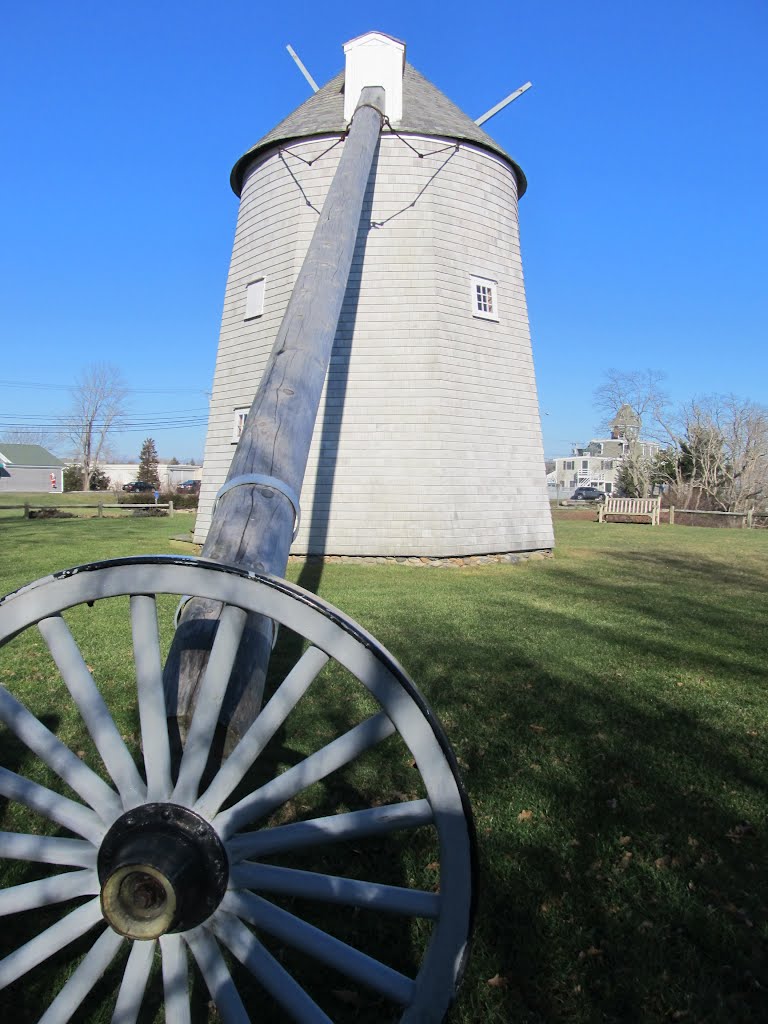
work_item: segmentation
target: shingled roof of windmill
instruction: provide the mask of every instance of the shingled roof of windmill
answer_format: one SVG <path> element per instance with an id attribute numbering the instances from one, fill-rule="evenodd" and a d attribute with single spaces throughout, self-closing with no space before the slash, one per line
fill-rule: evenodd
<path id="1" fill-rule="evenodd" d="M 397 133 L 433 136 L 471 142 L 499 155 L 512 166 L 517 177 L 520 197 L 525 192 L 527 184 L 525 176 L 518 164 L 478 125 L 436 87 L 406 62 L 403 77 L 403 118 L 394 126 Z M 345 73 L 342 71 L 262 138 L 238 160 L 232 171 L 230 181 L 235 194 L 240 195 L 246 169 L 255 157 L 274 146 L 297 139 L 330 134 L 344 134 L 348 127 L 344 117 L 344 87 Z"/>

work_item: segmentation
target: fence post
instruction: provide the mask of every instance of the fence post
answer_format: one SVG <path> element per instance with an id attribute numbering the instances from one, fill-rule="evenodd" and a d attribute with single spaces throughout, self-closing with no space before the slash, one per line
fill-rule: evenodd
<path id="1" fill-rule="evenodd" d="M 754 509 L 750 508 L 747 512 L 746 519 L 746 527 L 750 529 L 753 528 L 753 517 Z"/>
<path id="2" fill-rule="evenodd" d="M 604 508 L 605 500 L 599 504 L 598 509 L 598 522 L 601 523 L 604 521 Z"/>
<path id="3" fill-rule="evenodd" d="M 669 525 L 674 525 L 675 519 L 675 507 L 671 505 L 669 507 Z"/>
<path id="4" fill-rule="evenodd" d="M 24 502 L 24 511 L 23 516 L 25 519 L 29 519 L 30 511 L 30 506 L 28 502 Z"/>
<path id="5" fill-rule="evenodd" d="M 97 508 L 98 508 L 97 515 L 98 519 L 103 517 L 103 503 L 99 501 Z"/>
<path id="6" fill-rule="evenodd" d="M 168 512 L 171 517 L 174 515 L 174 504 L 172 500 L 168 500 Z"/>

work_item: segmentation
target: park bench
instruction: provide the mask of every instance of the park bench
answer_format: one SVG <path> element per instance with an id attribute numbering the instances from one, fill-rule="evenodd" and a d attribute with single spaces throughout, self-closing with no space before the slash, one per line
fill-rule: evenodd
<path id="1" fill-rule="evenodd" d="M 600 523 L 607 521 L 606 517 L 615 515 L 639 517 L 644 516 L 648 517 L 652 525 L 659 525 L 660 519 L 661 497 L 639 498 L 607 496 L 605 500 L 600 504 L 598 519 Z"/>

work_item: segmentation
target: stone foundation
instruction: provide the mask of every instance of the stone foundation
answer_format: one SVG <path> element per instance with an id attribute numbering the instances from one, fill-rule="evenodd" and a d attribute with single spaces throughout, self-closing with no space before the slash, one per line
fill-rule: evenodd
<path id="1" fill-rule="evenodd" d="M 462 568 L 496 564 L 515 564 L 523 561 L 548 558 L 554 554 L 550 548 L 531 551 L 515 552 L 448 557 L 440 558 L 408 556 L 388 556 L 316 555 L 289 555 L 289 563 L 383 565 L 393 564 L 425 568 Z"/>

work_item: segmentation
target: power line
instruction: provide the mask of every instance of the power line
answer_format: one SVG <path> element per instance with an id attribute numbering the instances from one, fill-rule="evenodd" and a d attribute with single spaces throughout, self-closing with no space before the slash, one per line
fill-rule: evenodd
<path id="1" fill-rule="evenodd" d="M 122 389 L 130 394 L 209 394 L 204 387 L 127 387 Z M 0 387 L 34 388 L 45 391 L 73 391 L 78 389 L 78 384 L 43 384 L 38 381 L 0 381 Z"/>

